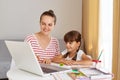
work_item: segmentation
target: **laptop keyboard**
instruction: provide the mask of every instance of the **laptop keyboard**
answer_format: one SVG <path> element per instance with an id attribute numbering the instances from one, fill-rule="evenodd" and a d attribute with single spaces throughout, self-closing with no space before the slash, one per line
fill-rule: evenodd
<path id="1" fill-rule="evenodd" d="M 45 67 L 41 67 L 44 73 L 48 73 L 57 72 L 57 70 L 55 70 L 48 68 Z"/>

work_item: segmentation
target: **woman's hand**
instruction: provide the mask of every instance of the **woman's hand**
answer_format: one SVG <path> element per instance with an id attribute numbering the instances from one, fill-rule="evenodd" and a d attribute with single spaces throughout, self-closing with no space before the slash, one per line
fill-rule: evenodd
<path id="1" fill-rule="evenodd" d="M 41 62 L 40 57 L 41 56 L 36 56 L 38 61 L 39 61 L 39 64 Z"/>
<path id="2" fill-rule="evenodd" d="M 40 64 L 41 63 L 50 64 L 51 63 L 51 59 L 48 59 L 46 58 L 42 60 L 41 61 L 40 56 L 36 56 Z"/>
<path id="3" fill-rule="evenodd" d="M 49 64 L 51 63 L 51 59 L 43 59 L 42 63 Z"/>

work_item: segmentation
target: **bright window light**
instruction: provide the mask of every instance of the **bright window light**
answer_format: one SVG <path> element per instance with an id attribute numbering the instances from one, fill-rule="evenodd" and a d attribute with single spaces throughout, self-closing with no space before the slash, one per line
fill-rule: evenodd
<path id="1" fill-rule="evenodd" d="M 100 60 L 102 60 L 102 67 L 106 68 L 107 69 L 111 72 L 112 70 L 112 44 L 113 40 L 112 42 L 113 34 L 112 36 L 113 32 L 113 0 L 100 0 L 100 6 L 98 7 L 100 7 L 99 11 L 100 9 L 99 13 L 100 11 L 99 16 L 99 20 L 100 18 L 99 22 L 100 20 L 99 25 L 99 54 L 103 48 L 103 54 L 101 56 Z"/>

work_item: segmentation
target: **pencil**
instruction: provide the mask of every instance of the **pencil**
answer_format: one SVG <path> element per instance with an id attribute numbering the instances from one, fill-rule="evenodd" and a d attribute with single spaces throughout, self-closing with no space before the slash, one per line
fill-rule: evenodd
<path id="1" fill-rule="evenodd" d="M 102 50 L 97 60 L 99 60 L 103 52 L 103 48 Z"/>

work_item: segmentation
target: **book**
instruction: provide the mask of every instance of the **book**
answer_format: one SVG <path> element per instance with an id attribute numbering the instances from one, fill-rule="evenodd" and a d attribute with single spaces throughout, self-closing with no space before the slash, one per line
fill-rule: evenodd
<path id="1" fill-rule="evenodd" d="M 80 71 L 85 74 L 89 79 L 90 77 L 90 80 L 94 80 L 105 79 L 112 79 L 112 74 L 108 72 L 105 71 L 105 73 L 103 70 L 95 68 L 81 68 Z"/>
<path id="2" fill-rule="evenodd" d="M 74 70 L 71 72 L 66 73 L 74 80 L 90 80 L 85 74 L 80 71 Z"/>

